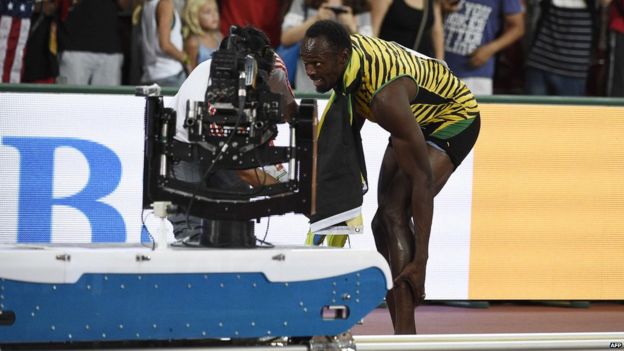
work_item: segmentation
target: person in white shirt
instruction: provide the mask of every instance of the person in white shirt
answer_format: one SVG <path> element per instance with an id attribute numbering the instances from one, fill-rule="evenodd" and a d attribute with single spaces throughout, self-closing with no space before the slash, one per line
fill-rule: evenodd
<path id="1" fill-rule="evenodd" d="M 237 35 L 244 38 L 245 45 L 249 46 L 254 57 L 258 63 L 259 70 L 264 70 L 268 75 L 267 83 L 271 91 L 282 95 L 282 106 L 284 106 L 284 120 L 289 120 L 291 115 L 297 111 L 297 105 L 294 95 L 289 83 L 286 68 L 282 60 L 273 50 L 266 35 L 255 27 L 244 27 L 239 29 Z M 204 101 L 204 97 L 209 81 L 212 58 L 199 64 L 182 84 L 174 98 L 171 107 L 175 108 L 177 117 L 175 140 L 188 143 L 188 130 L 183 126 L 187 110 L 187 101 Z M 260 186 L 274 184 L 281 181 L 286 181 L 286 170 L 280 165 L 273 165 L 260 168 L 241 170 L 221 170 L 211 173 L 210 185 L 233 189 L 243 189 L 252 186 Z M 168 217 L 173 224 L 175 237 L 185 237 L 195 234 L 202 226 L 202 219 L 198 217 L 188 216 L 188 222 L 185 212 Z M 205 170 L 201 169 L 200 164 L 193 162 L 180 161 L 171 168 L 175 178 L 187 182 L 194 182 L 207 181 L 201 178 Z M 221 44 L 220 49 L 226 48 L 230 37 L 226 37 Z"/>

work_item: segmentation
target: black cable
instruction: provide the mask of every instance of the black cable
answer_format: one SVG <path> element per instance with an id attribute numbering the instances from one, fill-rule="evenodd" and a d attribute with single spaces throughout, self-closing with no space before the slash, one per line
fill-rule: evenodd
<path id="1" fill-rule="evenodd" d="M 267 238 L 270 225 L 270 217 L 267 217 L 267 224 L 265 232 L 263 239 L 256 238 L 256 241 L 262 244 L 263 245 L 262 248 L 273 248 L 276 246 L 275 245 L 271 243 L 266 241 L 266 237 Z"/>
<path id="2" fill-rule="evenodd" d="M 275 246 L 275 245 L 269 242 L 264 241 L 260 239 L 255 238 L 257 239 L 256 240 L 264 245 L 264 246 L 259 247 L 262 248 L 274 248 Z"/>
<path id="3" fill-rule="evenodd" d="M 267 220 L 267 224 L 264 237 L 263 236 L 262 242 L 265 242 L 266 238 L 267 238 L 270 224 L 270 217 L 268 217 Z"/>

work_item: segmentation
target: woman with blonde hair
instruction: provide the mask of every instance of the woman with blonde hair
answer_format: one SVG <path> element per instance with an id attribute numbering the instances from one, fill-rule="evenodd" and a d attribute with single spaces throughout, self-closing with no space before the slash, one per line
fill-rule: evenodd
<path id="1" fill-rule="evenodd" d="M 210 58 L 212 54 L 219 46 L 222 36 L 219 29 L 219 20 L 220 22 L 218 7 L 216 0 L 187 0 L 183 15 L 185 25 L 184 28 L 184 50 L 188 55 L 190 68 L 193 69 L 200 63 Z"/>

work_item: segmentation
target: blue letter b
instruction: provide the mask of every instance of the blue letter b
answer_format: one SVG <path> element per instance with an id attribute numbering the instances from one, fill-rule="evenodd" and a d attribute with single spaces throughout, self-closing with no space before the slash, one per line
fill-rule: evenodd
<path id="1" fill-rule="evenodd" d="M 38 242 L 45 243 L 51 241 L 52 206 L 57 205 L 69 206 L 82 212 L 88 219 L 91 225 L 92 242 L 124 242 L 126 237 L 125 223 L 119 212 L 109 205 L 98 200 L 114 191 L 120 182 L 121 174 L 121 162 L 115 153 L 103 145 L 91 141 L 69 138 L 17 137 L 2 137 L 4 144 L 15 147 L 20 153 L 20 176 L 17 242 Z M 89 178 L 85 187 L 75 195 L 53 199 L 54 153 L 58 147 L 71 147 L 82 153 L 86 158 L 89 169 Z"/>

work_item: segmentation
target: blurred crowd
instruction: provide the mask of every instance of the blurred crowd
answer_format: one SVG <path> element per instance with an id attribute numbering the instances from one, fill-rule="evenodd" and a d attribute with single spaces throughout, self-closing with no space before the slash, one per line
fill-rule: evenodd
<path id="1" fill-rule="evenodd" d="M 316 20 L 331 19 L 340 22 L 351 32 L 374 36 L 397 43 L 431 57 L 443 60 L 477 95 L 512 94 L 574 96 L 624 96 L 624 0 L 0 0 L 0 72 L 4 83 L 39 83 L 106 86 L 115 85 L 133 85 L 157 83 L 162 86 L 178 87 L 198 64 L 210 58 L 232 25 L 253 25 L 267 34 L 276 50 L 287 64 L 291 83 L 298 92 L 314 92 L 313 87 L 298 56 L 300 42 L 305 32 Z"/>

